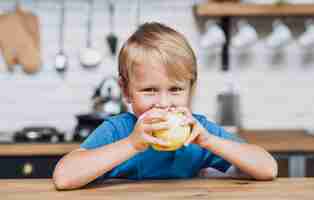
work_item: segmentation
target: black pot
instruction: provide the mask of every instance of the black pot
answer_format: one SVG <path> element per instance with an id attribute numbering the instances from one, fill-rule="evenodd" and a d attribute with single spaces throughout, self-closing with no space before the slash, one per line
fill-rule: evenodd
<path id="1" fill-rule="evenodd" d="M 73 140 L 76 141 L 80 142 L 84 140 L 101 124 L 108 115 L 104 113 L 100 113 L 94 112 L 96 113 L 81 114 L 76 116 L 77 120 L 77 124 L 75 128 L 74 133 Z"/>

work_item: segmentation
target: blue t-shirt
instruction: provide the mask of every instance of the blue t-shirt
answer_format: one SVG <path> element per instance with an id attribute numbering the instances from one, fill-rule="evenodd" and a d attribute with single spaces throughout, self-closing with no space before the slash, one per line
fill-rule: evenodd
<path id="1" fill-rule="evenodd" d="M 97 179 L 112 178 L 145 179 L 159 179 L 182 178 L 189 178 L 197 175 L 200 169 L 210 167 L 214 168 L 224 173 L 231 165 L 231 164 L 220 157 L 215 155 L 208 150 L 201 147 L 195 144 L 191 144 L 175 151 L 163 152 L 153 150 L 155 149 L 149 148 L 143 152 L 139 153 L 133 157 L 125 161 Z M 81 145 L 80 147 L 86 149 L 94 149 L 108 144 L 113 143 L 126 137 L 132 132 L 137 120 L 136 116 L 128 112 L 122 114 L 107 118 L 105 120 Z M 193 115 L 209 133 L 225 139 L 242 142 L 243 140 L 230 133 L 226 132 L 224 129 L 213 123 L 208 121 L 205 116 L 194 114 Z"/>

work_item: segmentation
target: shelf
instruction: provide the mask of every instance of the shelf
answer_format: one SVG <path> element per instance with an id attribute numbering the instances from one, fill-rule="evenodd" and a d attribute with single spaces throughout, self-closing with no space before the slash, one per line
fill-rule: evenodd
<path id="1" fill-rule="evenodd" d="M 261 16 L 314 16 L 314 4 L 310 4 L 286 5 L 288 4 L 282 5 L 262 5 L 252 4 L 230 3 L 205 3 L 203 4 L 199 4 L 194 7 L 195 15 L 201 17 L 225 17 L 229 16 L 236 17 Z"/>
<path id="2" fill-rule="evenodd" d="M 314 4 L 292 4 L 270 5 L 253 4 L 233 3 L 209 3 L 205 3 L 197 4 L 193 7 L 194 15 L 198 18 L 202 19 L 212 17 L 221 17 L 221 26 L 226 36 L 226 42 L 223 47 L 222 54 L 222 70 L 225 71 L 229 70 L 229 48 L 231 37 L 231 19 L 234 17 L 289 17 L 287 16 L 296 17 L 314 17 Z M 204 20 L 200 20 L 200 22 L 205 22 Z"/>

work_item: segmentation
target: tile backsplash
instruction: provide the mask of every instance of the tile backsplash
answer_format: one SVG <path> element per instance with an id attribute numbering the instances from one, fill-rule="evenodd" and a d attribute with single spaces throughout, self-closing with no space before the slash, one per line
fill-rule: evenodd
<path id="1" fill-rule="evenodd" d="M 141 6 L 140 21 L 158 21 L 171 26 L 184 34 L 190 42 L 197 55 L 199 73 L 198 88 L 194 102 L 194 111 L 203 113 L 214 122 L 217 110 L 216 99 L 217 94 L 225 88 L 226 81 L 231 80 L 235 85 L 236 91 L 240 93 L 242 120 L 243 128 L 271 129 L 288 128 L 314 128 L 314 95 L 313 91 L 314 83 L 314 49 L 301 49 L 293 40 L 281 55 L 277 55 L 265 47 L 263 37 L 270 32 L 272 19 L 249 18 L 249 22 L 255 26 L 262 38 L 258 43 L 248 51 L 248 55 L 242 54 L 237 50 L 231 50 L 231 70 L 227 73 L 221 71 L 220 56 L 216 54 L 211 56 L 209 49 L 201 49 L 199 43 L 202 32 L 198 27 L 192 11 L 193 3 L 202 1 L 182 0 L 165 1 L 141 0 Z M 60 13 L 59 1 L 46 0 L 42 1 L 30 0 L 21 1 L 24 8 L 30 10 L 39 17 L 41 25 L 42 66 L 40 72 L 34 75 L 25 75 L 19 67 L 14 73 L 7 72 L 4 61 L 0 55 L 0 130 L 12 131 L 28 125 L 52 125 L 71 133 L 76 123 L 75 114 L 87 112 L 91 109 L 90 99 L 95 88 L 105 76 L 115 75 L 117 71 L 117 61 L 110 57 L 105 38 L 109 33 L 109 18 L 107 1 L 97 0 L 94 7 L 92 33 L 92 45 L 104 54 L 103 62 L 97 69 L 88 71 L 80 66 L 78 56 L 85 43 L 86 37 L 87 1 L 83 0 L 66 0 L 67 7 L 65 29 L 65 52 L 70 57 L 69 70 L 64 78 L 60 77 L 54 70 L 54 59 L 58 49 L 58 37 Z M 119 39 L 120 46 L 136 28 L 136 1 L 118 0 L 114 1 L 116 6 L 115 23 L 115 31 Z M 293 34 L 296 38 L 303 30 L 304 19 L 285 19 L 287 23 L 292 29 Z M 6 11 L 14 8 L 14 4 L 10 0 L 0 1 L 0 11 Z"/>

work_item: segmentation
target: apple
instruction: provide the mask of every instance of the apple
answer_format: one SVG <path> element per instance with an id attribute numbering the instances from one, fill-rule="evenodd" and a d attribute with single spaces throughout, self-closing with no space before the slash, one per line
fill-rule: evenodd
<path id="1" fill-rule="evenodd" d="M 169 145 L 167 146 L 163 146 L 156 144 L 152 144 L 152 148 L 158 151 L 174 151 L 182 147 L 184 143 L 189 137 L 191 133 L 191 126 L 189 125 L 182 125 L 182 123 L 184 119 L 184 114 L 180 112 L 176 112 L 172 111 L 173 112 L 168 112 L 167 117 L 167 122 L 171 124 L 171 128 L 170 128 L 166 130 L 154 131 L 152 134 L 153 136 L 161 139 L 169 143 Z"/>

